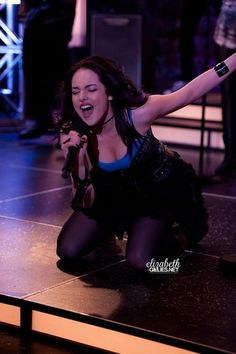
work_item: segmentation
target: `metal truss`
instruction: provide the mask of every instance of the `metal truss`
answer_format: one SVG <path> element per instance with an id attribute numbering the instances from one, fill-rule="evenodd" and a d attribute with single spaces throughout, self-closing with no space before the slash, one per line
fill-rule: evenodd
<path id="1" fill-rule="evenodd" d="M 0 0 L 0 88 L 1 100 L 4 106 L 6 106 L 6 111 L 16 113 L 16 117 L 20 117 L 23 111 L 23 83 L 22 60 L 23 25 L 22 23 L 18 23 L 17 19 L 18 5 L 20 4 L 20 0 Z"/>

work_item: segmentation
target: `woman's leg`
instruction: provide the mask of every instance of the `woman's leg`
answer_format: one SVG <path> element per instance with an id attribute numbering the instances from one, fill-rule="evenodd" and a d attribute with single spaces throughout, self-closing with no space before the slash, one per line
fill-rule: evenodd
<path id="1" fill-rule="evenodd" d="M 57 254 L 62 260 L 71 262 L 75 261 L 79 258 L 88 254 L 92 251 L 103 238 L 109 236 L 107 235 L 112 235 L 112 225 L 105 224 L 101 226 L 96 220 L 88 216 L 82 212 L 77 211 L 72 214 L 68 220 L 64 225 L 58 237 L 57 244 Z"/>
<path id="2" fill-rule="evenodd" d="M 138 217 L 133 223 L 128 233 L 128 237 L 126 253 L 127 261 L 135 268 L 139 270 L 143 271 L 147 270 L 146 265 L 153 258 L 159 259 L 162 257 L 166 257 L 176 255 L 180 251 L 180 247 L 179 243 L 175 237 L 174 237 L 170 222 L 164 218 L 156 219 L 152 218 L 148 216 Z"/>

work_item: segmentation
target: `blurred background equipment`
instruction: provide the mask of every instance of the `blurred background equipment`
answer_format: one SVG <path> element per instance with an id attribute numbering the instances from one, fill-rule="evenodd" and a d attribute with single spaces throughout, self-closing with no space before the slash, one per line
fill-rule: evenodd
<path id="1" fill-rule="evenodd" d="M 114 59 L 122 65 L 134 83 L 141 88 L 142 80 L 142 17 L 138 15 L 94 14 L 91 19 L 91 54 L 103 56 Z"/>
<path id="2" fill-rule="evenodd" d="M 22 116 L 23 108 L 23 85 L 22 62 L 22 52 L 23 30 L 22 23 L 17 21 L 18 5 L 20 4 L 20 0 L 0 0 L 0 74 L 0 103 L 1 115 L 10 115 L 16 117 Z"/>

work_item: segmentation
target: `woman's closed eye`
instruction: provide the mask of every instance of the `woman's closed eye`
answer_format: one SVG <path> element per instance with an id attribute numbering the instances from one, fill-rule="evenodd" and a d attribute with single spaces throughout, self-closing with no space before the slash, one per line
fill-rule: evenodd
<path id="1" fill-rule="evenodd" d="M 93 92 L 97 91 L 97 86 L 95 85 L 88 85 L 87 88 L 86 86 L 84 91 L 87 92 Z M 73 88 L 72 91 L 72 95 L 76 95 L 80 93 L 81 91 L 81 89 L 77 88 Z"/>
<path id="2" fill-rule="evenodd" d="M 88 92 L 93 92 L 97 91 L 97 88 L 95 87 L 91 88 L 93 87 L 89 88 L 88 87 Z"/>
<path id="3" fill-rule="evenodd" d="M 79 94 L 80 90 L 72 90 L 72 95 L 76 95 Z"/>

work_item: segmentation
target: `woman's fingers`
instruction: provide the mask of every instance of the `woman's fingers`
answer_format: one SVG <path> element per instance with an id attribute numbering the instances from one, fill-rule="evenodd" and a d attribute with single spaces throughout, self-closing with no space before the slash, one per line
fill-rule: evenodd
<path id="1" fill-rule="evenodd" d="M 70 134 L 66 134 L 62 133 L 61 136 L 61 145 L 62 149 L 67 149 L 72 146 L 76 146 L 79 145 L 81 139 L 79 134 L 78 133 L 78 132 L 72 130 L 68 133 Z"/>
<path id="2" fill-rule="evenodd" d="M 83 156 L 87 148 L 87 144 L 88 140 L 86 135 L 80 136 L 77 131 L 72 130 L 67 134 L 61 133 L 61 148 L 65 157 L 66 157 L 68 153 L 68 149 L 73 146 L 79 147 L 78 148 L 78 150 L 81 150 L 81 156 Z"/>

